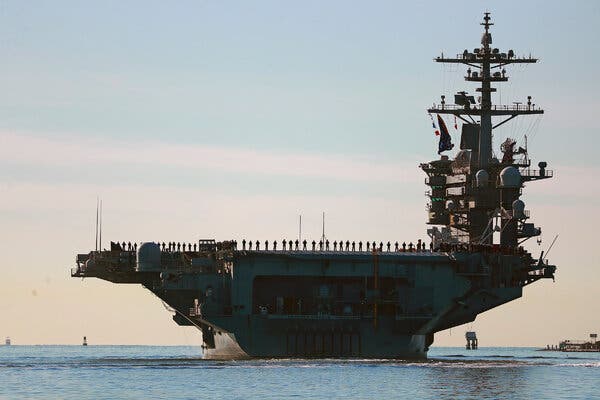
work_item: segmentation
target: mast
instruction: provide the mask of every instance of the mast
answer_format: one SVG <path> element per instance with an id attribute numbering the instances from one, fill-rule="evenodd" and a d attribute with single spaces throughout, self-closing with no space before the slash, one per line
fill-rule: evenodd
<path id="1" fill-rule="evenodd" d="M 484 22 L 479 25 L 483 25 L 485 30 L 481 41 L 483 53 L 481 68 L 481 72 L 482 78 L 480 91 L 482 95 L 481 108 L 481 131 L 479 143 L 479 167 L 483 168 L 487 167 L 492 154 L 491 144 L 492 140 L 491 133 L 492 129 L 490 112 L 492 104 L 491 99 L 491 93 L 492 91 L 490 77 L 490 53 L 490 45 L 492 41 L 491 33 L 489 33 L 489 27 L 494 24 L 489 22 L 491 19 L 487 11 L 484 16 Z"/>
<path id="2" fill-rule="evenodd" d="M 325 245 L 326 238 L 325 235 L 325 212 L 323 212 L 322 215 L 322 236 L 321 240 L 323 244 L 324 247 Z"/>
<path id="3" fill-rule="evenodd" d="M 477 166 L 484 169 L 489 166 L 492 156 L 492 130 L 520 115 L 543 114 L 543 110 L 531 103 L 531 96 L 528 96 L 528 104 L 498 105 L 493 105 L 491 94 L 497 90 L 491 86 L 492 82 L 508 82 L 504 66 L 511 64 L 523 64 L 536 63 L 538 59 L 530 57 L 517 57 L 512 49 L 503 54 L 499 49 L 491 47 L 492 39 L 490 28 L 493 24 L 489 12 L 485 12 L 482 24 L 484 30 L 481 40 L 481 48 L 475 48 L 472 53 L 467 50 L 453 58 L 441 56 L 434 59 L 438 63 L 463 64 L 469 67 L 464 81 L 481 83 L 476 91 L 481 93 L 481 101 L 477 104 L 473 96 L 468 96 L 466 92 L 460 92 L 455 95 L 455 105 L 446 104 L 444 95 L 440 105 L 435 105 L 427 110 L 431 113 L 455 115 L 466 123 L 478 123 L 480 128 Z M 492 117 L 508 117 L 494 125 L 492 123 Z M 479 117 L 479 121 L 475 121 L 472 117 Z M 471 72 L 471 68 L 480 70 Z"/>

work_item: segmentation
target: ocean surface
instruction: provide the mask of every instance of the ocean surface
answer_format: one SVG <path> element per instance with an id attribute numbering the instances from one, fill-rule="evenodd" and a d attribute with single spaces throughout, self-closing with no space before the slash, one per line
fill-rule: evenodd
<path id="1" fill-rule="evenodd" d="M 466 399 L 600 399 L 600 353 L 569 353 L 537 351 L 530 348 L 481 348 L 472 352 L 461 348 L 431 348 L 429 360 L 420 362 L 396 360 L 288 360 L 274 359 L 239 361 L 206 361 L 201 359 L 199 347 L 123 346 L 14 346 L 0 346 L 0 399 L 148 399 L 153 398 L 178 399 Z"/>

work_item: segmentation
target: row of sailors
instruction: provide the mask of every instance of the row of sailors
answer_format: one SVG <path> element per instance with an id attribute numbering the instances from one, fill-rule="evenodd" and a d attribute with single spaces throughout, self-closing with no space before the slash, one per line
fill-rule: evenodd
<path id="1" fill-rule="evenodd" d="M 169 242 L 158 243 L 163 251 L 177 252 L 184 251 L 197 251 L 197 244 Z M 356 251 L 358 246 L 358 251 L 363 251 L 363 242 L 347 241 L 333 241 L 333 251 L 344 251 L 345 244 L 345 251 Z M 404 241 L 401 246 L 398 242 L 394 242 L 394 251 L 413 252 L 425 251 L 426 247 L 425 243 L 419 239 L 415 246 L 411 241 L 408 245 Z M 286 241 L 285 238 L 282 242 L 282 250 L 299 251 L 302 244 L 302 250 L 306 251 L 308 243 L 306 239 L 301 242 L 299 240 L 291 241 L 293 240 Z M 137 251 L 137 243 L 126 242 L 118 243 L 111 242 L 111 250 Z M 310 243 L 312 251 L 316 251 L 318 245 L 319 251 L 330 251 L 330 244 L 329 240 L 321 241 L 317 242 L 314 240 Z M 242 250 L 253 250 L 253 244 L 255 250 L 260 251 L 260 241 L 246 241 L 245 238 L 242 242 Z M 380 242 L 378 247 L 376 241 L 372 242 L 365 242 L 366 251 L 377 250 L 382 252 L 384 247 L 384 243 Z M 273 251 L 277 251 L 278 241 L 273 241 L 272 247 Z M 387 252 L 391 252 L 391 242 L 388 241 L 386 245 Z M 269 240 L 264 243 L 264 250 L 269 251 Z M 237 250 L 237 241 L 233 241 L 233 247 Z M 432 249 L 432 243 L 430 243 L 430 249 Z"/>
<path id="2" fill-rule="evenodd" d="M 511 254 L 525 254 L 523 247 L 516 247 L 518 248 L 497 245 L 475 244 L 452 244 L 442 243 L 439 250 L 444 251 L 491 252 L 495 252 Z M 161 247 L 162 251 L 177 252 L 183 251 L 196 252 L 198 248 L 197 244 L 169 242 L 156 243 Z M 407 245 L 405 241 L 401 245 L 397 242 L 394 243 L 394 251 L 411 252 L 419 252 L 427 250 L 425 242 L 419 239 L 415 245 L 411 242 Z M 363 242 L 347 241 L 333 241 L 333 251 L 356 251 L 358 246 L 358 251 L 363 251 Z M 305 239 L 301 242 L 298 240 L 293 241 L 284 239 L 282 242 L 282 251 L 300 251 L 300 245 L 305 252 L 309 243 Z M 125 242 L 111 242 L 111 250 L 133 251 L 137 251 L 137 243 Z M 316 252 L 318 244 L 318 251 L 330 251 L 330 244 L 329 240 L 316 242 L 314 239 L 311 243 L 311 250 Z M 260 251 L 260 241 L 246 241 L 245 238 L 242 242 L 242 250 L 253 250 Z M 384 247 L 384 243 L 368 242 L 368 240 L 365 244 L 366 251 L 376 250 L 382 252 Z M 272 251 L 277 251 L 278 242 L 273 240 L 272 247 Z M 269 251 L 269 241 L 264 241 L 264 250 Z M 389 253 L 391 250 L 391 242 L 388 241 L 385 247 Z M 237 249 L 237 241 L 232 241 L 233 249 Z M 429 243 L 429 248 L 433 251 L 433 243 Z"/>
<path id="3" fill-rule="evenodd" d="M 356 251 L 358 246 L 358 251 L 363 251 L 363 242 L 347 241 L 333 241 L 333 251 Z M 419 239 L 415 245 L 411 242 L 407 245 L 405 241 L 401 245 L 397 242 L 394 243 L 394 251 L 412 252 L 416 251 L 420 252 L 426 250 L 425 242 Z M 303 251 L 307 251 L 307 245 L 309 244 L 306 239 L 301 242 L 299 240 L 291 241 L 293 240 L 286 241 L 285 238 L 282 242 L 282 250 L 296 251 L 300 250 L 300 244 Z M 318 251 L 331 251 L 329 240 L 316 242 L 314 239 L 311 243 L 311 250 L 316 252 L 318 244 Z M 378 251 L 382 252 L 384 248 L 384 243 L 380 242 L 378 246 L 375 241 L 371 243 L 367 241 L 365 244 L 366 251 Z M 253 242 L 255 245 L 255 250 L 260 251 L 260 241 L 251 242 L 244 239 L 242 242 L 242 250 L 246 250 L 246 246 L 248 243 L 248 250 L 253 250 Z M 391 250 L 392 243 L 388 241 L 385 247 L 389 253 Z M 273 241 L 272 250 L 277 252 L 277 241 Z M 269 251 L 269 241 L 265 241 L 265 250 Z M 432 249 L 432 242 L 429 247 Z"/>
<path id="4" fill-rule="evenodd" d="M 156 242 L 163 251 L 169 251 L 173 252 L 178 251 L 196 251 L 198 247 L 197 243 L 192 244 L 188 243 L 172 242 L 167 243 L 163 242 Z M 118 243 L 111 242 L 111 250 L 130 251 L 137 251 L 137 243 L 126 242 Z"/>

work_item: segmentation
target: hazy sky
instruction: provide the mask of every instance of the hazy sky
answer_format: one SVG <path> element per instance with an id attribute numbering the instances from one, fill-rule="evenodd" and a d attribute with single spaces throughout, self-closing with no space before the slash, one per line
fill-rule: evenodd
<path id="1" fill-rule="evenodd" d="M 167 2 L 161 1 L 3 1 L 0 7 L 0 249 L 2 255 L 0 287 L 0 337 L 11 336 L 15 344 L 78 343 L 85 334 L 93 344 L 197 344 L 201 337 L 194 328 L 179 328 L 158 300 L 140 286 L 116 285 L 93 279 L 79 280 L 68 277 L 76 254 L 93 249 L 96 195 L 104 199 L 104 241 L 194 241 L 200 238 L 279 240 L 296 235 L 298 214 L 302 214 L 307 238 L 319 237 L 321 211 L 327 212 L 327 236 L 336 239 L 411 241 L 426 237 L 424 176 L 417 164 L 436 158 L 436 141 L 425 109 L 441 95 L 474 88 L 462 80 L 465 68 L 431 62 L 439 53 L 454 54 L 480 46 L 482 12 L 492 11 L 494 47 L 540 57 L 540 64 L 506 68 L 511 81 L 501 86 L 494 100 L 509 103 L 531 96 L 547 113 L 542 117 L 524 117 L 497 129 L 494 148 L 507 136 L 521 139 L 527 133 L 533 161 L 546 160 L 557 178 L 528 185 L 524 199 L 544 234 L 542 247 L 532 241 L 528 247 L 536 255 L 560 234 L 549 259 L 559 266 L 556 283 L 547 280 L 525 288 L 523 298 L 479 316 L 470 328 L 477 330 L 481 345 L 542 345 L 599 331 L 600 256 L 596 253 L 600 180 L 598 109 L 600 58 L 600 1 L 456 1 L 452 2 L 344 1 Z M 465 326 L 436 334 L 436 345 L 463 345 Z"/>

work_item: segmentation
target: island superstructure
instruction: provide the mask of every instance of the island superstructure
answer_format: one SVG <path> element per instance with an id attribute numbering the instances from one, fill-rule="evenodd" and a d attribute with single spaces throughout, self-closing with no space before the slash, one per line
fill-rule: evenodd
<path id="1" fill-rule="evenodd" d="M 440 134 L 439 158 L 419 165 L 425 173 L 429 199 L 427 216 L 429 243 L 352 241 L 347 240 L 243 241 L 200 240 L 193 244 L 145 242 L 139 245 L 111 243 L 111 250 L 97 250 L 78 255 L 72 277 L 94 277 L 117 283 L 141 284 L 167 304 L 177 324 L 197 327 L 202 332 L 204 358 L 296 357 L 425 358 L 436 332 L 473 321 L 478 314 L 522 296 L 524 287 L 541 279 L 554 278 L 556 267 L 548 263 L 543 253 L 535 257 L 522 246 L 524 240 L 541 235 L 541 229 L 529 221 L 530 215 L 521 198 L 525 183 L 553 177 L 545 162 L 532 169 L 527 147 L 518 147 L 515 140 L 508 138 L 502 144 L 502 159 L 497 158 L 492 150 L 492 134 L 494 129 L 519 116 L 544 113 L 528 99 L 527 104 L 497 105 L 492 103 L 493 84 L 506 82 L 508 78 L 505 68 L 518 63 L 536 63 L 536 58 L 516 56 L 513 50 L 504 52 L 492 47 L 491 16 L 485 12 L 482 24 L 484 30 L 479 47 L 452 57 L 439 56 L 435 62 L 461 64 L 467 67 L 465 81 L 477 84 L 478 98 L 465 92 L 455 93 L 453 104 L 447 104 L 445 96 L 427 111 L 437 115 Z M 453 149 L 451 138 L 443 118 L 447 114 L 462 121 L 460 149 L 453 158 L 440 154 Z"/>

